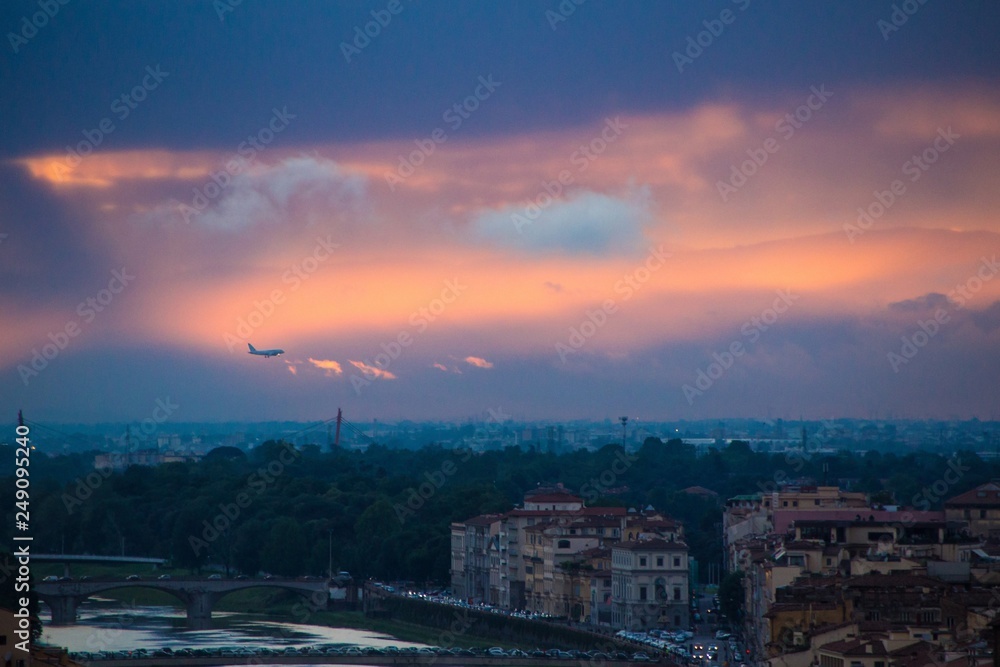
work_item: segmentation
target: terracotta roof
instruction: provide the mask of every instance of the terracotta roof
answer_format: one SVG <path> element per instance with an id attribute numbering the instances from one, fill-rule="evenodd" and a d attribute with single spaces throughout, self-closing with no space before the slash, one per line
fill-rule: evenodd
<path id="1" fill-rule="evenodd" d="M 564 516 L 622 516 L 627 514 L 627 509 L 623 507 L 587 507 L 577 510 L 528 510 L 520 508 L 511 510 L 505 513 L 505 516 L 513 517 Z"/>
<path id="2" fill-rule="evenodd" d="M 779 534 L 787 533 L 792 529 L 794 524 L 825 522 L 856 522 L 859 515 L 866 523 L 871 516 L 873 522 L 905 523 L 907 525 L 926 522 L 945 522 L 944 511 L 911 511 L 907 510 L 899 511 L 876 510 L 865 508 L 843 508 L 834 510 L 814 509 L 776 509 L 773 513 L 773 532 Z"/>
<path id="3" fill-rule="evenodd" d="M 821 650 L 840 654 L 846 656 L 887 656 L 888 653 L 884 645 L 881 641 L 872 641 L 861 639 L 847 639 L 839 641 L 831 642 L 820 647 Z"/>
<path id="4" fill-rule="evenodd" d="M 989 482 L 949 499 L 945 501 L 945 507 L 982 506 L 1000 506 L 1000 485 L 996 482 Z"/>
<path id="5" fill-rule="evenodd" d="M 595 547 L 582 551 L 579 555 L 591 558 L 610 558 L 611 552 L 611 547 Z"/>

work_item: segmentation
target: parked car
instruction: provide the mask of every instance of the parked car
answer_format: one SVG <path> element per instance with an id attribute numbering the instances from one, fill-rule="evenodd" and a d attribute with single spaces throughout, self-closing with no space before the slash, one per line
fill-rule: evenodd
<path id="1" fill-rule="evenodd" d="M 213 574 L 208 577 L 208 580 L 221 580 L 222 576 L 219 574 Z"/>

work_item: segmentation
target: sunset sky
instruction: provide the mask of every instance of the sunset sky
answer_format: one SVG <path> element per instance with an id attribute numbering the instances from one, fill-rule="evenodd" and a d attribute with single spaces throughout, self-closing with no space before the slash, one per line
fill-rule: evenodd
<path id="1" fill-rule="evenodd" d="M 1000 8 L 996 3 L 872 0 L 840 2 L 445 2 L 386 0 L 370 3 L 217 1 L 92 3 L 4 2 L 0 111 L 0 400 L 9 418 L 21 407 L 37 421 L 119 421 L 149 418 L 161 398 L 179 405 L 172 421 L 329 419 L 340 406 L 352 420 L 465 418 L 497 411 L 523 419 L 774 417 L 999 418 L 1000 334 Z M 271 360 L 246 354 L 247 343 L 286 351 Z"/>

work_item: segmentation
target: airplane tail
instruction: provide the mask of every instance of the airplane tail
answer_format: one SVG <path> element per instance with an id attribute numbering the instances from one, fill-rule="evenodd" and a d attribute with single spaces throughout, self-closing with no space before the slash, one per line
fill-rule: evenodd
<path id="1" fill-rule="evenodd" d="M 256 352 L 256 348 L 251 344 L 248 343 L 249 351 L 252 352 Z"/>

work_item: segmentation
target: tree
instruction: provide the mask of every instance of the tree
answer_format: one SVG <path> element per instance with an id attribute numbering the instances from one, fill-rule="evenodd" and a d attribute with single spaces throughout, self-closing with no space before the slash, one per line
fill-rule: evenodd
<path id="1" fill-rule="evenodd" d="M 745 613 L 744 605 L 745 601 L 744 582 L 744 572 L 737 570 L 726 575 L 719 584 L 719 594 L 720 611 L 734 627 L 742 626 Z"/>
<path id="2" fill-rule="evenodd" d="M 300 525 L 293 519 L 287 517 L 279 519 L 272 525 L 268 539 L 262 554 L 262 565 L 265 570 L 272 573 L 285 576 L 296 576 L 304 573 L 307 551 L 307 541 Z"/>

